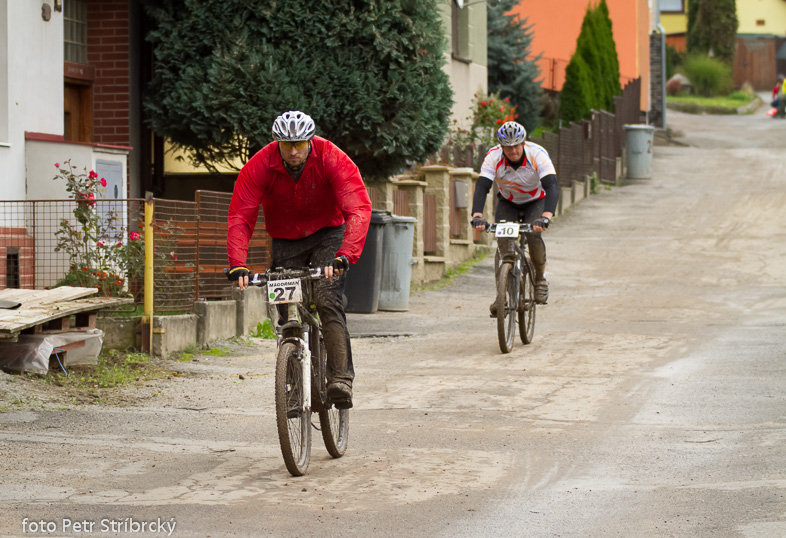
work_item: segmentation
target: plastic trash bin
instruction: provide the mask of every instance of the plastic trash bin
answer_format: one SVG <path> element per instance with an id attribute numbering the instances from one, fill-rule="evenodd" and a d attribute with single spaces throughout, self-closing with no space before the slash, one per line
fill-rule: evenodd
<path id="1" fill-rule="evenodd" d="M 652 165 L 652 149 L 653 143 L 654 127 L 647 125 L 636 125 L 623 125 L 626 135 L 626 148 L 627 178 L 632 179 L 647 179 L 652 177 L 651 169 Z"/>
<path id="2" fill-rule="evenodd" d="M 345 311 L 356 313 L 372 313 L 377 312 L 381 285 L 384 229 L 392 220 L 388 212 L 372 210 L 370 225 L 362 253 L 357 263 L 351 266 L 347 273 L 344 293 L 347 300 Z"/>
<path id="3" fill-rule="evenodd" d="M 392 223 L 384 228 L 384 249 L 382 265 L 382 277 L 378 309 L 388 311 L 408 311 L 408 302 L 410 290 L 412 255 L 416 218 L 392 215 Z"/>

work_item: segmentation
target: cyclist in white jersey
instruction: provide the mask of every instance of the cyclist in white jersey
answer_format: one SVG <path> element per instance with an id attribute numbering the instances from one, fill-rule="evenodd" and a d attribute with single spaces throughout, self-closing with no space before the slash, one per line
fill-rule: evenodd
<path id="1" fill-rule="evenodd" d="M 538 304 L 547 304 L 549 288 L 545 278 L 546 250 L 541 234 L 547 229 L 556 209 L 559 196 L 559 187 L 554 166 L 545 148 L 526 140 L 526 130 L 520 123 L 509 121 L 502 125 L 496 134 L 499 144 L 489 151 L 482 166 L 473 197 L 472 222 L 474 227 L 483 228 L 486 224 L 482 213 L 488 192 L 496 180 L 498 201 L 494 221 L 521 222 L 532 224 L 534 232 L 525 235 L 535 271 L 535 299 Z M 514 258 L 514 239 L 500 239 L 499 247 L 504 259 Z M 496 317 L 496 302 L 490 308 L 492 317 Z"/>

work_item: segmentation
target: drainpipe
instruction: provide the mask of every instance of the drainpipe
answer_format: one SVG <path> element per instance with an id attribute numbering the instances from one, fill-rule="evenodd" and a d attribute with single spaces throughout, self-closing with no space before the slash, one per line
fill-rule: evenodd
<path id="1" fill-rule="evenodd" d="M 667 75 L 666 66 L 666 42 L 665 40 L 666 36 L 664 27 L 658 21 L 657 28 L 661 35 L 661 52 L 662 60 L 661 64 L 662 72 L 662 116 L 661 120 L 662 124 L 661 126 L 664 130 L 666 127 L 666 73 Z"/>

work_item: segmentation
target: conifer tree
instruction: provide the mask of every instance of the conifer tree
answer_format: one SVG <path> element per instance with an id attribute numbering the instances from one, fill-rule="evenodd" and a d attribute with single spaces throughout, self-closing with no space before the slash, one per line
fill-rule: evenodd
<path id="1" fill-rule="evenodd" d="M 694 54 L 710 55 L 729 65 L 733 65 L 736 44 L 738 24 L 735 0 L 690 0 L 688 7 L 689 11 L 686 45 L 689 53 Z"/>
<path id="2" fill-rule="evenodd" d="M 518 121 L 524 125 L 527 130 L 531 130 L 538 126 L 540 118 L 540 99 L 542 94 L 539 68 L 536 63 L 540 56 L 529 59 L 533 35 L 533 26 L 527 24 L 527 19 L 521 20 L 514 14 L 508 14 L 519 2 L 515 0 L 500 0 L 496 2 L 488 2 L 488 81 L 489 93 L 498 93 L 502 98 L 509 97 L 511 104 L 517 107 Z"/>
<path id="3" fill-rule="evenodd" d="M 566 79 L 560 94 L 560 117 L 565 121 L 576 121 L 588 117 L 592 109 L 613 110 L 613 98 L 621 93 L 619 65 L 609 12 L 605 0 L 601 0 L 597 7 L 588 6 L 577 42 L 576 50 L 566 70 Z"/>
<path id="4" fill-rule="evenodd" d="M 158 134 L 171 140 L 175 145 L 192 151 L 194 163 L 209 167 L 246 161 L 252 152 L 271 141 L 271 124 L 281 112 L 300 109 L 313 117 L 319 134 L 338 144 L 358 165 L 365 179 L 382 179 L 438 151 L 447 128 L 453 96 L 443 68 L 446 42 L 437 0 L 333 0 L 329 2 L 254 0 L 213 0 L 209 2 L 185 2 L 181 0 L 159 0 L 148 3 L 148 12 L 156 26 L 147 37 L 154 50 L 154 73 L 144 100 L 149 125 Z"/>

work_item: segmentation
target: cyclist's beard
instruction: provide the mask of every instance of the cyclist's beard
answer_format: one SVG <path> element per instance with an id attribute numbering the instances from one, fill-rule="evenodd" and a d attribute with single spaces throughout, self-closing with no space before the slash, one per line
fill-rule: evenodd
<path id="1" fill-rule="evenodd" d="M 305 165 L 305 159 L 302 163 L 296 166 L 293 166 L 284 161 L 284 165 L 288 171 L 295 173 L 298 173 L 302 171 Z"/>

